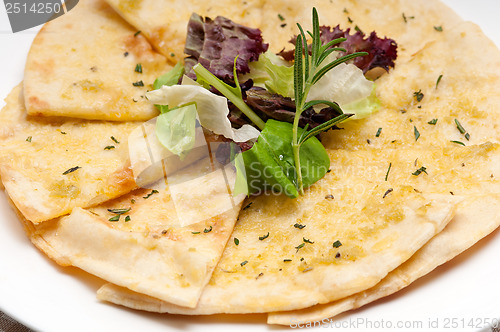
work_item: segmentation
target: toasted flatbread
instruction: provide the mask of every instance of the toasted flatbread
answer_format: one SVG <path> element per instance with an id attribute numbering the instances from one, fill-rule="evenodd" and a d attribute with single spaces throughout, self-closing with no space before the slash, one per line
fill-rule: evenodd
<path id="1" fill-rule="evenodd" d="M 135 308 L 153 311 L 188 314 L 201 314 L 273 311 L 280 306 L 306 304 L 314 298 L 319 303 L 329 296 L 341 298 L 355 287 L 366 287 L 368 280 L 350 280 L 344 284 L 339 285 L 345 277 L 365 275 L 356 269 L 357 257 L 353 256 L 347 266 L 357 271 L 348 272 L 342 264 L 330 265 L 339 251 L 340 256 L 371 252 L 369 245 L 372 236 L 377 233 L 378 217 L 385 221 L 398 212 L 397 203 L 408 204 L 409 200 L 422 198 L 405 196 L 403 192 L 415 193 L 423 192 L 432 197 L 432 205 L 448 199 L 450 204 L 466 199 L 462 206 L 468 207 L 480 203 L 480 198 L 467 198 L 471 195 L 497 194 L 500 187 L 497 179 L 499 172 L 499 144 L 487 143 L 480 146 L 439 149 L 376 150 L 330 150 L 331 172 L 311 188 L 304 198 L 296 202 L 277 197 L 258 197 L 241 215 L 232 237 L 239 238 L 240 246 L 229 244 L 209 284 L 206 288 L 196 309 L 187 310 L 107 285 L 99 291 L 99 298 Z M 495 218 L 486 222 L 473 240 L 461 241 L 441 256 L 448 257 L 458 254 L 457 248 L 465 248 L 494 229 L 500 219 Z M 378 241 L 378 245 L 391 252 L 410 253 L 395 242 Z M 314 244 L 305 243 L 304 247 L 294 253 L 286 250 L 301 240 L 293 237 L 294 232 L 306 239 L 311 240 Z M 343 245 L 337 249 L 330 247 L 330 253 L 317 248 L 326 247 L 325 239 L 333 243 L 337 237 Z M 259 233 L 270 232 L 267 246 L 258 239 Z M 471 214 L 467 211 L 459 215 L 460 223 L 466 223 Z M 238 267 L 238 262 L 248 261 L 250 268 Z M 415 236 L 416 231 L 406 231 L 407 240 Z M 350 245 L 342 237 L 356 242 L 357 246 Z M 353 221 L 355 230 L 350 230 L 348 219 Z M 305 280 L 307 275 L 313 276 L 316 270 L 315 280 Z M 447 210 L 441 203 L 437 211 L 443 212 Z M 295 223 L 306 226 L 302 229 L 294 228 Z M 384 230 L 389 232 L 393 225 L 389 223 Z M 248 287 L 256 296 L 245 293 Z M 328 285 L 331 276 L 336 281 Z M 472 219 L 468 227 L 475 227 Z M 314 269 L 304 274 L 309 266 Z M 290 298 L 279 301 L 288 294 Z M 258 293 L 261 288 L 267 293 Z M 241 244 L 249 242 L 247 248 Z M 405 222 L 405 217 L 398 225 Z M 284 262 L 289 257 L 292 261 Z M 428 212 L 435 211 L 432 207 Z"/>
<path id="2" fill-rule="evenodd" d="M 102 0 L 84 0 L 79 2 L 75 8 L 66 14 L 44 25 L 34 40 L 28 55 L 25 71 L 25 102 L 29 115 L 57 116 L 117 121 L 146 120 L 158 115 L 158 111 L 144 96 L 146 91 L 151 90 L 154 80 L 169 69 L 165 57 L 155 52 L 142 34 L 136 34 L 137 30 L 130 26 Z"/>
<path id="3" fill-rule="evenodd" d="M 270 43 L 271 49 L 276 52 L 293 47 L 288 42 L 292 36 L 298 34 L 297 21 L 306 29 L 311 29 L 311 14 L 313 6 L 317 8 L 319 16 L 320 24 L 332 27 L 339 25 L 342 29 L 351 28 L 351 34 L 356 33 L 356 28 L 361 30 L 368 35 L 374 30 L 380 38 L 387 37 L 396 40 L 398 44 L 398 63 L 406 59 L 419 50 L 428 42 L 438 38 L 440 32 L 433 27 L 440 27 L 445 31 L 463 20 L 452 10 L 437 0 L 430 3 L 426 0 L 393 0 L 381 2 L 377 0 L 342 0 L 328 1 L 320 0 L 302 1 L 298 0 L 286 1 L 286 5 L 279 1 L 266 0 L 262 13 L 262 28 L 264 40 Z"/>
<path id="4" fill-rule="evenodd" d="M 328 304 L 314 306 L 300 311 L 276 313 L 270 313 L 268 317 L 268 324 L 290 325 L 291 322 L 312 322 L 335 316 L 343 312 L 357 308 L 394 293 L 409 285 L 417 279 L 429 273 L 440 265 L 445 263 L 469 248 L 484 237 L 496 229 L 500 224 L 500 195 L 481 195 L 469 197 L 458 206 L 456 215 L 443 231 L 438 234 L 415 254 L 412 258 L 393 271 L 376 286 L 365 291 Z"/>
<path id="5" fill-rule="evenodd" d="M 395 187 L 393 193 L 384 198 L 387 188 L 357 180 L 352 174 L 341 180 L 332 175 L 321 180 L 309 190 L 306 196 L 291 200 L 283 195 L 259 196 L 246 203 L 232 234 L 233 241 L 229 242 L 210 282 L 204 290 L 197 307 L 192 309 L 177 306 L 127 291 L 122 292 L 106 286 L 98 292 L 98 298 L 139 309 L 182 314 L 248 313 L 276 311 L 280 308 L 307 307 L 314 303 L 324 303 L 344 297 L 376 284 L 380 279 L 407 259 L 426 242 L 443 228 L 454 214 L 454 203 L 434 198 L 430 200 L 408 187 Z M 344 185 L 349 186 L 341 199 L 332 197 L 337 188 Z"/>
<path id="6" fill-rule="evenodd" d="M 324 136 L 324 144 L 329 147 L 343 149 L 386 148 L 401 148 L 407 146 L 421 146 L 444 147 L 463 144 L 468 145 L 499 141 L 498 128 L 500 124 L 500 51 L 482 32 L 475 24 L 465 22 L 438 34 L 435 41 L 429 43 L 406 62 L 400 62 L 393 71 L 377 80 L 377 93 L 381 102 L 381 108 L 375 115 L 362 120 L 349 121 L 341 125 L 345 130 L 331 131 Z M 481 58 L 480 63 L 469 60 Z M 462 126 L 463 132 L 459 129 L 456 120 Z M 379 128 L 382 128 L 378 137 L 375 136 Z M 422 93 L 419 101 L 418 92 Z"/>
<path id="7" fill-rule="evenodd" d="M 127 140 L 129 134 L 138 124 L 134 122 L 117 123 L 113 122 L 96 122 L 81 120 L 72 120 L 60 118 L 40 118 L 27 115 L 22 96 L 22 86 L 18 85 L 7 97 L 5 106 L 0 113 L 0 176 L 7 192 L 16 206 L 26 218 L 34 223 L 39 223 L 69 213 L 75 207 L 86 207 L 98 204 L 129 192 L 136 187 L 129 160 Z"/>
<path id="8" fill-rule="evenodd" d="M 132 25 L 143 33 L 157 50 L 166 56 L 168 60 L 174 63 L 184 58 L 184 47 L 187 31 L 187 22 L 193 12 L 203 16 L 207 16 L 213 19 L 217 16 L 224 16 L 230 18 L 237 23 L 252 27 L 260 27 L 261 19 L 261 9 L 265 0 L 253 0 L 249 1 L 239 0 L 205 1 L 194 1 L 168 0 L 159 2 L 152 0 L 105 0 Z"/>
<path id="9" fill-rule="evenodd" d="M 184 193 L 192 198 L 183 207 L 176 206 L 169 192 L 173 188 L 154 190 L 140 189 L 117 199 L 87 210 L 77 208 L 68 216 L 48 221 L 36 226 L 28 222 L 26 227 L 33 243 L 59 264 L 75 266 L 115 284 L 183 306 L 195 307 L 203 289 L 208 282 L 234 226 L 243 199 L 241 195 L 233 198 L 232 204 L 226 204 L 223 212 L 208 218 L 199 217 L 199 222 L 184 226 L 182 220 L 182 213 L 186 209 L 202 211 L 230 196 L 224 176 L 198 176 L 196 167 L 185 172 L 192 176 L 197 185 L 191 185 L 189 193 L 184 185 Z M 200 187 L 208 189 L 203 191 Z"/>

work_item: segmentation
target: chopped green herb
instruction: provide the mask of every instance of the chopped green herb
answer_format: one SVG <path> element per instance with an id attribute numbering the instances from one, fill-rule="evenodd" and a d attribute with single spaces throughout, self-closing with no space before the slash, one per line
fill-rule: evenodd
<path id="1" fill-rule="evenodd" d="M 278 17 L 281 21 L 282 21 L 286 20 L 285 19 L 279 12 Z"/>
<path id="2" fill-rule="evenodd" d="M 315 242 L 308 240 L 310 239 L 307 239 L 303 237 L 303 239 L 304 243 L 308 243 L 312 244 Z"/>
<path id="3" fill-rule="evenodd" d="M 421 90 L 418 91 L 413 93 L 413 95 L 417 102 L 421 102 L 424 97 L 424 95 Z"/>
<path id="4" fill-rule="evenodd" d="M 440 82 L 443 77 L 442 73 L 441 76 L 440 74 L 436 82 L 435 88 L 437 89 L 438 86 Z"/>
<path id="5" fill-rule="evenodd" d="M 260 239 L 261 241 L 269 237 L 270 233 L 269 235 L 269 231 L 266 235 L 262 236 L 259 237 L 259 241 Z"/>
<path id="6" fill-rule="evenodd" d="M 234 240 L 235 245 L 239 245 L 239 239 L 235 237 Z"/>
<path id="7" fill-rule="evenodd" d="M 136 200 L 135 202 L 135 199 L 131 199 L 131 204 L 135 204 Z"/>
<path id="8" fill-rule="evenodd" d="M 354 29 L 358 32 L 362 33 L 360 32 L 362 32 L 360 28 L 359 29 L 358 25 L 355 25 Z"/>
<path id="9" fill-rule="evenodd" d="M 115 146 L 109 145 L 111 146 L 107 146 L 103 149 L 105 150 L 108 150 L 115 149 Z"/>
<path id="10" fill-rule="evenodd" d="M 414 126 L 414 131 L 415 139 L 417 142 L 418 138 L 419 140 L 420 134 L 417 128 L 415 127 L 417 126 Z"/>
<path id="11" fill-rule="evenodd" d="M 134 34 L 134 37 L 136 37 L 142 32 L 140 30 L 138 31 Z"/>
<path id="12" fill-rule="evenodd" d="M 26 139 L 27 142 L 31 142 L 32 140 L 32 136 L 28 136 Z"/>
<path id="13" fill-rule="evenodd" d="M 465 134 L 466 132 L 466 131 L 457 119 L 454 120 L 457 127 L 457 128 L 461 134 Z"/>
<path id="14" fill-rule="evenodd" d="M 452 141 L 454 140 L 450 141 L 450 142 L 460 145 L 465 146 L 465 144 L 463 142 L 459 141 Z"/>
<path id="15" fill-rule="evenodd" d="M 137 63 L 134 71 L 138 73 L 143 73 L 142 65 L 143 64 L 139 63 L 138 64 Z"/>
<path id="16" fill-rule="evenodd" d="M 62 173 L 64 175 L 66 175 L 71 173 L 81 168 L 82 167 L 77 166 L 72 168 L 71 168 Z"/>
<path id="17" fill-rule="evenodd" d="M 203 232 L 206 233 L 207 233 L 211 232 L 213 228 L 212 227 L 211 225 L 208 229 L 206 227 Z"/>
<path id="18" fill-rule="evenodd" d="M 294 248 L 297 249 L 297 252 L 306 245 L 304 244 L 306 243 L 302 243 L 296 247 Z"/>
<path id="19" fill-rule="evenodd" d="M 119 144 L 120 142 L 113 136 L 110 137 L 112 141 L 113 140 L 115 143 Z"/>
<path id="20" fill-rule="evenodd" d="M 290 262 L 293 260 L 291 259 L 284 259 L 283 262 Z"/>
<path id="21" fill-rule="evenodd" d="M 279 25 L 281 26 L 279 27 L 283 28 L 287 26 L 287 23 L 283 23 Z"/>
<path id="22" fill-rule="evenodd" d="M 392 166 L 392 162 L 390 162 L 389 166 L 386 173 L 385 180 L 386 182 L 388 179 L 389 173 L 391 169 Z"/>
<path id="23" fill-rule="evenodd" d="M 383 199 L 389 194 L 392 192 L 393 192 L 393 188 L 389 188 L 384 194 L 383 197 Z"/>
<path id="24" fill-rule="evenodd" d="M 422 167 L 418 169 L 414 172 L 413 171 L 412 175 L 417 176 L 418 176 L 422 173 L 429 174 L 426 171 L 426 167 L 422 166 Z"/>
<path id="25" fill-rule="evenodd" d="M 470 140 L 470 135 L 471 134 L 467 133 L 464 135 L 467 140 Z"/>
<path id="26" fill-rule="evenodd" d="M 193 231 L 190 233 L 195 234 L 199 234 L 202 232 L 198 231 Z"/>
<path id="27" fill-rule="evenodd" d="M 170 55 L 171 57 L 175 57 L 175 53 L 171 52 Z"/>
<path id="28" fill-rule="evenodd" d="M 353 21 L 348 15 L 347 19 L 349 23 L 353 23 Z"/>
<path id="29" fill-rule="evenodd" d="M 64 135 L 66 135 L 68 133 L 61 131 L 60 133 Z"/>
<path id="30" fill-rule="evenodd" d="M 120 217 L 119 213 L 118 215 L 116 215 L 112 217 L 109 219 L 108 220 L 112 222 L 116 222 L 119 221 Z"/>
<path id="31" fill-rule="evenodd" d="M 247 264 L 249 262 L 246 260 L 242 262 L 241 261 L 240 266 L 243 266 Z"/>
<path id="32" fill-rule="evenodd" d="M 131 218 L 129 215 L 125 217 L 125 222 L 129 222 L 131 219 Z"/>
<path id="33" fill-rule="evenodd" d="M 130 206 L 128 209 L 123 209 L 125 208 L 119 209 L 106 209 L 110 212 L 116 214 L 124 214 L 130 211 L 131 210 Z"/>
<path id="34" fill-rule="evenodd" d="M 343 12 L 347 14 L 349 14 L 348 10 L 346 9 L 348 8 L 344 8 Z"/>
<path id="35" fill-rule="evenodd" d="M 438 120 L 439 119 L 436 118 L 432 119 L 432 120 L 427 123 L 431 125 L 436 125 L 436 124 Z"/>
<path id="36" fill-rule="evenodd" d="M 442 32 L 443 30 L 442 26 L 434 26 L 434 29 L 439 32 Z"/>
<path id="37" fill-rule="evenodd" d="M 302 229 L 306 227 L 306 225 L 302 225 L 302 224 L 297 223 L 293 225 L 295 226 L 293 227 L 300 229 Z"/>
<path id="38" fill-rule="evenodd" d="M 338 247 L 342 246 L 342 243 L 338 240 L 337 240 L 333 243 L 333 247 L 336 248 L 340 248 Z"/>
<path id="39" fill-rule="evenodd" d="M 242 209 L 245 210 L 249 208 L 253 203 L 254 202 L 251 202 Z"/>
<path id="40" fill-rule="evenodd" d="M 378 128 L 377 132 L 375 136 L 378 137 L 379 137 L 382 131 L 382 128 Z"/>
<path id="41" fill-rule="evenodd" d="M 143 197 L 145 199 L 147 199 L 154 194 L 160 193 L 157 191 L 159 190 L 155 190 L 153 189 L 148 195 Z"/>
<path id="42" fill-rule="evenodd" d="M 412 16 L 408 16 L 408 17 L 404 14 L 406 13 L 402 13 L 402 16 L 405 23 L 407 23 L 409 19 L 413 19 L 416 17 Z"/>
<path id="43" fill-rule="evenodd" d="M 143 87 L 144 85 L 143 81 L 141 79 L 140 81 L 134 82 L 132 84 L 133 86 L 138 87 Z"/>

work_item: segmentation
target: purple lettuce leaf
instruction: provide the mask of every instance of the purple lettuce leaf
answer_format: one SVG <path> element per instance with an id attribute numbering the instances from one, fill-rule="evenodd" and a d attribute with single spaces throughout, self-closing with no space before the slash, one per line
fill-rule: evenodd
<path id="1" fill-rule="evenodd" d="M 234 59 L 238 56 L 236 64 L 236 70 L 237 74 L 247 74 L 250 70 L 248 63 L 252 61 L 257 61 L 261 53 L 265 52 L 268 48 L 268 44 L 263 43 L 263 39 L 260 30 L 247 27 L 236 23 L 224 17 L 218 16 L 213 20 L 209 18 L 203 18 L 197 14 L 193 13 L 188 24 L 188 31 L 186 41 L 185 52 L 188 56 L 185 60 L 185 71 L 188 76 L 194 79 L 196 77 L 191 67 L 199 63 L 217 77 L 227 83 L 233 83 L 234 79 L 233 75 Z"/>
<path id="2" fill-rule="evenodd" d="M 291 99 L 280 95 L 271 93 L 263 88 L 253 86 L 243 91 L 244 102 L 250 107 L 265 121 L 272 119 L 285 122 L 293 123 L 296 110 L 295 102 Z M 311 129 L 341 114 L 331 107 L 325 107 L 318 113 L 312 108 L 305 110 L 301 115 L 299 121 L 299 126 L 303 128 L 307 125 Z M 251 124 L 250 120 L 235 107 L 230 102 L 229 106 L 230 112 L 229 118 L 234 127 L 240 127 L 244 124 Z"/>
<path id="3" fill-rule="evenodd" d="M 374 68 L 380 67 L 387 71 L 391 68 L 395 66 L 394 62 L 397 57 L 397 43 L 392 39 L 385 37 L 383 39 L 378 37 L 376 32 L 371 32 L 369 36 L 365 39 L 365 34 L 358 29 L 354 34 L 350 35 L 350 28 L 343 30 L 338 25 L 333 28 L 326 26 L 320 27 L 320 37 L 323 45 L 337 38 L 345 38 L 347 40 L 335 46 L 343 48 L 348 52 L 341 52 L 341 56 L 347 54 L 351 54 L 357 52 L 365 52 L 369 53 L 368 55 L 354 58 L 351 62 L 365 73 Z M 286 60 L 291 61 L 294 59 L 294 50 L 290 51 L 283 51 L 279 54 Z M 296 41 L 296 35 L 289 42 L 295 45 Z"/>

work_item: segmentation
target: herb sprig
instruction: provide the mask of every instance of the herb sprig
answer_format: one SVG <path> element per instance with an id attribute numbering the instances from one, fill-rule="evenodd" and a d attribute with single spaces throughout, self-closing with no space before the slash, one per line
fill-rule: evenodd
<path id="1" fill-rule="evenodd" d="M 324 123 L 308 131 L 306 127 L 300 138 L 298 135 L 299 122 L 301 114 L 307 109 L 319 104 L 324 104 L 333 108 L 340 113 L 343 113 L 339 105 L 333 102 L 324 100 L 318 100 L 306 101 L 311 88 L 316 83 L 328 72 L 340 64 L 360 56 L 368 55 L 368 52 L 357 52 L 343 56 L 325 64 L 324 62 L 334 51 L 346 52 L 345 49 L 334 46 L 346 40 L 346 38 L 341 38 L 335 39 L 323 45 L 320 38 L 319 18 L 316 8 L 313 8 L 313 32 L 306 32 L 312 37 L 311 52 L 310 56 L 307 42 L 306 35 L 301 25 L 297 23 L 300 33 L 297 38 L 295 48 L 294 83 L 294 91 L 296 110 L 293 125 L 293 131 L 292 146 L 297 178 L 297 188 L 300 194 L 304 194 L 302 172 L 300 162 L 300 147 L 306 140 L 320 133 L 349 118 L 353 114 L 343 114 Z"/>

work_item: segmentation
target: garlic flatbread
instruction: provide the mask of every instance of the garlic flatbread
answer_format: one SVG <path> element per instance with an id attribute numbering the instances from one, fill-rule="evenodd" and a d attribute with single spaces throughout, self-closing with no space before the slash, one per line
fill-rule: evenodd
<path id="1" fill-rule="evenodd" d="M 318 0 L 302 1 L 298 0 L 286 1 L 286 5 L 279 1 L 266 0 L 262 14 L 262 29 L 265 42 L 269 42 L 273 51 L 278 52 L 284 48 L 289 49 L 293 47 L 288 41 L 299 32 L 296 23 L 300 22 L 304 29 L 311 30 L 310 17 L 313 6 L 317 8 L 319 16 L 320 24 L 332 27 L 339 25 L 343 29 L 350 27 L 353 35 L 359 27 L 367 36 L 374 30 L 380 38 L 386 36 L 397 41 L 398 45 L 398 62 L 406 59 L 419 50 L 429 41 L 439 38 L 441 30 L 446 31 L 463 20 L 452 10 L 439 1 L 432 1 L 431 5 L 428 0 L 391 0 L 382 2 L 378 0 L 334 0 L 330 1 Z"/>
<path id="2" fill-rule="evenodd" d="M 498 129 L 500 122 L 500 51 L 482 32 L 475 24 L 465 22 L 440 33 L 436 40 L 428 44 L 407 61 L 397 64 L 396 68 L 376 81 L 377 93 L 382 105 L 377 113 L 366 119 L 349 121 L 341 125 L 345 130 L 331 131 L 324 136 L 324 144 L 330 148 L 347 149 L 383 148 L 402 148 L 410 146 L 421 147 L 444 147 L 477 144 L 499 141 Z M 470 59 L 481 59 L 477 63 Z"/>
<path id="3" fill-rule="evenodd" d="M 207 16 L 213 19 L 217 16 L 223 16 L 229 18 L 237 23 L 252 27 L 259 27 L 261 20 L 261 9 L 263 5 L 263 0 L 253 0 L 249 1 L 243 0 L 197 1 L 167 0 L 163 1 L 147 0 L 105 0 L 133 26 L 144 34 L 157 50 L 166 56 L 168 60 L 174 63 L 184 58 L 184 47 L 187 31 L 187 23 L 193 12 L 203 16 Z"/>
<path id="4" fill-rule="evenodd" d="M 45 222 L 40 225 L 27 224 L 27 229 L 33 243 L 59 264 L 76 266 L 103 279 L 139 292 L 187 307 L 195 307 L 203 289 L 210 279 L 213 270 L 219 260 L 236 221 L 243 197 L 235 197 L 233 206 L 227 204 L 225 212 L 187 226 L 183 225 L 180 212 L 174 203 L 168 189 L 151 190 L 140 189 L 117 199 L 87 210 L 77 208 L 68 216 Z M 212 204 L 212 201 L 205 199 L 207 193 L 219 199 L 228 194 L 224 177 L 198 177 L 192 180 L 198 182 L 199 186 L 192 186 L 190 208 L 196 211 L 205 209 L 206 204 Z M 200 190 L 200 186 L 205 186 L 207 191 Z"/>
<path id="5" fill-rule="evenodd" d="M 102 0 L 81 0 L 72 11 L 44 25 L 34 40 L 28 55 L 25 71 L 25 99 L 27 111 L 30 115 L 61 116 L 89 119 L 121 121 L 146 120 L 158 115 L 158 111 L 144 96 L 146 91 L 151 90 L 154 80 L 169 69 L 165 57 L 153 51 L 146 38 L 129 25 Z"/>
<path id="6" fill-rule="evenodd" d="M 313 322 L 332 317 L 349 310 L 355 309 L 401 290 L 419 278 L 429 273 L 440 265 L 445 263 L 469 248 L 484 237 L 494 231 L 500 224 L 500 194 L 493 195 L 474 195 L 469 197 L 457 206 L 457 212 L 455 216 L 445 229 L 434 237 L 406 262 L 392 272 L 377 285 L 365 291 L 334 302 L 292 312 L 270 313 L 268 317 L 268 324 L 290 325 L 290 322 Z"/>
<path id="7" fill-rule="evenodd" d="M 410 188 L 401 187 L 395 188 L 393 193 L 384 197 L 385 187 L 367 185 L 361 193 L 355 181 L 340 182 L 328 176 L 311 188 L 306 195 L 293 200 L 283 196 L 260 196 L 246 202 L 229 242 L 211 280 L 203 292 L 196 308 L 192 309 L 178 306 L 110 285 L 104 286 L 98 293 L 98 298 L 138 309 L 183 314 L 248 313 L 277 311 L 281 308 L 307 307 L 315 303 L 324 303 L 344 297 L 375 285 L 389 272 L 405 261 L 426 242 L 441 230 L 453 216 L 455 204 L 434 198 L 430 200 Z M 330 194 L 335 186 L 347 185 L 343 199 L 335 198 Z"/>
<path id="8" fill-rule="evenodd" d="M 69 213 L 75 207 L 89 207 L 129 192 L 136 186 L 129 164 L 127 139 L 129 134 L 138 124 L 134 122 L 117 123 L 113 122 L 97 122 L 56 118 L 40 118 L 27 115 L 22 98 L 22 89 L 21 85 L 13 90 L 6 99 L 7 104 L 0 113 L 0 176 L 7 192 L 16 206 L 26 218 L 36 224 Z"/>

